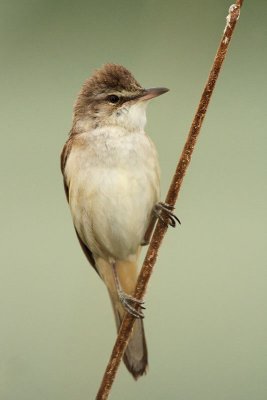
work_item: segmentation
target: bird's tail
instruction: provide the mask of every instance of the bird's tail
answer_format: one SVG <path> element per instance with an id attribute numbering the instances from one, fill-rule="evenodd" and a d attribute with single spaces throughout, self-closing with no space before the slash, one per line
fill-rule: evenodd
<path id="1" fill-rule="evenodd" d="M 132 333 L 129 340 L 128 345 L 125 351 L 123 359 L 126 366 L 130 373 L 133 375 L 134 379 L 137 379 L 145 373 L 148 365 L 148 357 L 143 322 L 141 319 L 136 319 L 134 324 Z M 111 265 L 103 260 L 101 260 L 99 271 L 101 276 L 107 285 L 115 317 L 118 332 L 125 313 L 125 310 L 119 298 L 114 280 L 114 278 Z M 136 286 L 137 278 L 137 267 L 136 262 L 124 261 L 118 261 L 116 264 L 116 269 L 122 289 L 128 294 L 132 295 Z"/>

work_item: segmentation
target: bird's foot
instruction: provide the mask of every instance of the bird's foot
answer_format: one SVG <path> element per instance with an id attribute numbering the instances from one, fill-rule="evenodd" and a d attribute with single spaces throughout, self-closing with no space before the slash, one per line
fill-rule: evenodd
<path id="1" fill-rule="evenodd" d="M 121 290 L 117 293 L 119 294 L 119 298 L 124 307 L 126 311 L 136 318 L 139 319 L 143 319 L 144 315 L 142 311 L 142 310 L 146 308 L 142 305 L 145 303 L 141 300 L 137 299 L 132 296 L 125 293 L 125 292 Z M 138 305 L 138 309 L 134 308 Z"/>
<path id="2" fill-rule="evenodd" d="M 153 210 L 155 214 L 165 225 L 169 225 L 173 227 L 175 227 L 177 221 L 180 225 L 181 223 L 178 217 L 173 213 L 174 208 L 175 207 L 164 202 L 159 202 L 154 206 Z M 166 217 L 167 215 L 167 219 Z"/>

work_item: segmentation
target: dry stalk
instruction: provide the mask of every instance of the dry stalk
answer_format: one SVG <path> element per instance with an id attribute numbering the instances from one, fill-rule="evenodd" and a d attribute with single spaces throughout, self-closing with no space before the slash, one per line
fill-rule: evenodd
<path id="1" fill-rule="evenodd" d="M 199 135 L 201 126 L 204 119 L 211 96 L 229 45 L 237 20 L 238 20 L 243 0 L 238 0 L 229 8 L 229 13 L 226 19 L 226 24 L 223 35 L 212 66 L 208 79 L 204 89 L 197 109 L 184 147 L 165 201 L 169 204 L 174 206 L 176 202 L 184 176 L 189 165 L 196 141 Z M 127 313 L 124 318 L 108 364 L 100 387 L 95 400 L 105 400 L 108 398 L 115 376 L 128 342 L 134 324 L 135 318 L 131 315 Z M 141 270 L 139 276 L 134 296 L 138 299 L 142 299 L 146 290 L 154 265 L 156 262 L 158 251 L 167 230 L 166 225 L 159 220 L 157 224 L 153 235 Z"/>

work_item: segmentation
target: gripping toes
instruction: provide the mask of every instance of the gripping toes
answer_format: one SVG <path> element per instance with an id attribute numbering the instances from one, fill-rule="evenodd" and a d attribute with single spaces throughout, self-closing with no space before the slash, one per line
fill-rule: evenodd
<path id="1" fill-rule="evenodd" d="M 177 221 L 180 225 L 181 223 L 178 217 L 173 213 L 174 207 L 174 206 L 168 204 L 163 202 L 160 202 L 155 205 L 153 210 L 157 217 L 164 223 L 173 227 L 175 227 Z M 168 222 L 166 222 L 166 218 L 164 218 L 164 213 L 168 218 Z"/>
<path id="2" fill-rule="evenodd" d="M 135 318 L 142 319 L 144 318 L 144 315 L 142 311 L 142 310 L 146 308 L 142 305 L 145 303 L 141 300 L 137 299 L 130 295 L 129 295 L 122 291 L 121 292 L 120 290 L 119 295 L 120 300 L 124 307 L 126 311 L 135 317 Z M 138 309 L 134 308 L 138 305 Z"/>

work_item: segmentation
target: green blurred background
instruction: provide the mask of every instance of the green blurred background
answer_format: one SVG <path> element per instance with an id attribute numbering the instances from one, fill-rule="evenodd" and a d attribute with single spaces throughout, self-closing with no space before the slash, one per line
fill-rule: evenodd
<path id="1" fill-rule="evenodd" d="M 76 239 L 64 193 L 59 168 L 59 155 L 71 125 L 72 105 L 83 81 L 98 67 L 107 62 L 121 63 L 130 69 L 144 86 L 166 86 L 172 90 L 149 105 L 147 128 L 158 148 L 162 170 L 162 199 L 165 194 L 184 142 L 223 29 L 230 2 L 225 0 L 179 1 L 138 0 L 94 1 L 2 0 L 0 5 L 1 75 L 1 186 L 0 353 L 0 398 L 4 400 L 83 400 L 94 399 L 115 339 L 115 324 L 105 287 L 92 268 L 88 266 Z M 198 144 L 177 204 L 177 214 L 182 221 L 182 226 L 169 231 L 164 241 L 146 298 L 146 329 L 150 359 L 149 374 L 135 383 L 122 364 L 110 398 L 121 400 L 149 399 L 215 400 L 265 400 L 267 396 L 267 373 L 266 206 L 267 202 L 266 171 L 267 134 L 266 130 L 267 10 L 266 0 L 250 2 L 245 0 L 240 19 L 207 115 Z"/>

